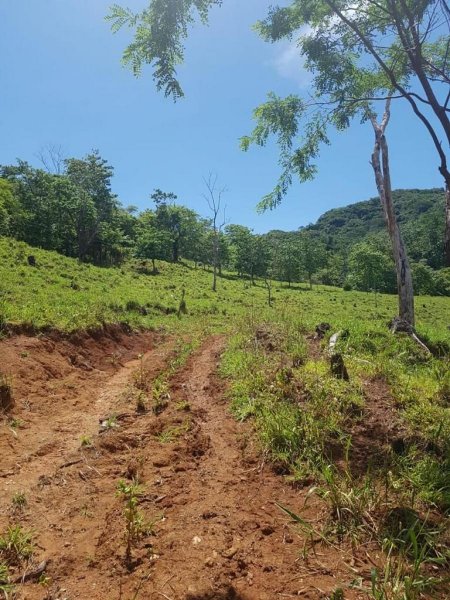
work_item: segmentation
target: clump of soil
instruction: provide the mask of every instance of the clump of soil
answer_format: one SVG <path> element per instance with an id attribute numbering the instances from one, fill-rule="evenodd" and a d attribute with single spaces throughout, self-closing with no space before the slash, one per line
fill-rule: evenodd
<path id="1" fill-rule="evenodd" d="M 11 383 L 6 376 L 0 374 L 0 410 L 5 412 L 9 410 L 13 407 L 14 403 Z"/>
<path id="2" fill-rule="evenodd" d="M 282 342 L 280 334 L 275 330 L 273 326 L 267 324 L 261 326 L 256 329 L 255 334 L 255 339 L 258 344 L 267 352 L 275 352 L 281 348 Z"/>

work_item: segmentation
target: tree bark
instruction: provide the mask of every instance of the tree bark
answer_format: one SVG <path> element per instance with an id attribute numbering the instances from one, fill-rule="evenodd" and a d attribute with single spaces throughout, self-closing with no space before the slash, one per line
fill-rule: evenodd
<path id="1" fill-rule="evenodd" d="M 265 283 L 268 293 L 268 306 L 271 307 L 272 307 L 272 293 L 271 295 L 272 284 L 270 280 L 266 277 L 265 279 Z"/>
<path id="2" fill-rule="evenodd" d="M 216 293 L 217 285 L 217 273 L 218 265 L 219 247 L 218 232 L 216 226 L 216 213 L 214 217 L 213 244 L 213 283 L 212 290 Z"/>
<path id="3" fill-rule="evenodd" d="M 372 164 L 379 194 L 392 247 L 396 269 L 399 307 L 399 316 L 413 326 L 415 324 L 413 284 L 411 271 L 407 254 L 398 225 L 393 205 L 389 161 L 389 153 L 385 133 L 390 117 L 390 98 L 386 103 L 386 108 L 381 125 L 377 123 L 375 117 L 371 118 L 375 134 L 375 145 L 372 157 Z"/>
<path id="4" fill-rule="evenodd" d="M 215 262 L 214 261 L 213 270 L 213 284 L 212 289 L 215 293 L 216 292 L 217 284 L 217 267 Z"/>
<path id="5" fill-rule="evenodd" d="M 173 262 L 176 263 L 179 261 L 179 241 L 178 239 L 174 239 L 172 245 L 172 254 Z"/>

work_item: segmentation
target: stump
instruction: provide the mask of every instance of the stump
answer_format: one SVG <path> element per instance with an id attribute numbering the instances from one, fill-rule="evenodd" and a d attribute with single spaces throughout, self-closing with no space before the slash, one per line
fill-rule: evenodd
<path id="1" fill-rule="evenodd" d="M 342 355 L 339 353 L 335 353 L 330 356 L 330 360 L 331 372 L 334 376 L 345 381 L 349 381 L 349 376 Z"/>
<path id="2" fill-rule="evenodd" d="M 331 329 L 331 325 L 327 322 L 323 322 L 323 323 L 318 324 L 315 329 L 316 333 L 316 338 L 319 339 L 323 339 L 326 333 Z"/>

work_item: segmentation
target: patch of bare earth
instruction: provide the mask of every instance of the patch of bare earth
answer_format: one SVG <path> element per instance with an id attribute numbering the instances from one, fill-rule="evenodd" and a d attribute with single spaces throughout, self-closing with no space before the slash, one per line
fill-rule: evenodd
<path id="1" fill-rule="evenodd" d="M 349 467 L 354 475 L 366 474 L 368 468 L 378 468 L 388 464 L 392 456 L 392 450 L 400 455 L 403 451 L 407 432 L 397 409 L 388 383 L 381 377 L 374 377 L 363 380 L 364 407 L 359 418 L 355 418 L 347 431 L 351 436 L 351 445 L 349 453 Z M 316 335 L 307 336 L 308 356 L 315 361 L 323 358 L 324 354 L 320 338 Z M 341 449 L 335 458 L 339 464 L 344 465 L 344 460 Z"/>
<path id="2" fill-rule="evenodd" d="M 357 474 L 366 472 L 368 468 L 375 468 L 388 465 L 392 458 L 392 451 L 401 454 L 404 450 L 404 440 L 406 435 L 406 429 L 395 406 L 389 386 L 384 379 L 377 377 L 364 382 L 364 389 L 365 403 L 362 416 L 351 428 L 352 442 L 349 457 L 352 470 Z"/>
<path id="3" fill-rule="evenodd" d="M 349 549 L 316 544 L 306 558 L 301 553 L 305 540 L 301 533 L 290 525 L 275 503 L 283 504 L 315 524 L 322 518 L 323 507 L 303 490 L 293 488 L 260 461 L 249 424 L 238 423 L 229 415 L 223 384 L 216 376 L 217 365 L 224 342 L 221 337 L 210 337 L 172 379 L 169 406 L 158 416 L 149 411 L 139 416 L 127 405 L 116 426 L 99 434 L 98 419 L 113 410 L 120 413 L 126 389 L 140 362 L 125 362 L 139 351 L 146 351 L 144 363 L 152 378 L 165 368 L 174 341 L 141 336 L 106 347 L 105 354 L 124 350 L 120 368 L 104 361 L 96 351 L 86 355 L 79 352 L 88 367 L 68 363 L 65 347 L 44 340 L 17 338 L 1 343 L 2 352 L 15 375 L 16 407 L 13 414 L 26 422 L 16 435 L 4 424 L 1 436 L 2 465 L 0 526 L 16 522 L 34 531 L 37 543 L 34 564 L 47 560 L 48 591 L 31 579 L 18 588 L 18 598 L 32 600 L 43 599 L 130 600 L 135 599 L 204 600 L 211 599 L 272 600 L 276 598 L 322 598 L 368 569 L 363 549 L 355 556 Z M 142 538 L 133 550 L 133 564 L 130 570 L 125 564 L 123 501 L 116 494 L 118 480 L 138 476 L 145 490 L 138 506 L 148 521 L 154 522 L 154 534 Z M 21 513 L 11 511 L 11 496 L 17 490 L 24 490 L 29 504 Z M 80 448 L 80 434 L 92 434 L 93 447 Z M 23 368 L 21 353 L 26 347 L 28 366 Z M 350 589 L 345 598 L 358 598 L 358 592 Z"/>

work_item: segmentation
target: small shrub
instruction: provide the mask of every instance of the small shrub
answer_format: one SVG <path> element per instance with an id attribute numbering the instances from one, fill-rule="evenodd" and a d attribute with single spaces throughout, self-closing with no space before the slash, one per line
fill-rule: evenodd
<path id="1" fill-rule="evenodd" d="M 152 389 L 153 408 L 153 412 L 157 415 L 159 414 L 167 407 L 168 401 L 170 398 L 169 387 L 167 381 L 163 378 L 157 378 L 154 382 Z"/>
<path id="2" fill-rule="evenodd" d="M 23 510 L 27 505 L 27 501 L 26 496 L 24 492 L 17 492 L 13 495 L 12 500 L 12 504 L 14 509 L 19 510 Z"/>
<path id="3" fill-rule="evenodd" d="M 145 393 L 139 390 L 136 396 L 136 412 L 139 413 L 145 413 L 147 409 L 147 401 Z"/>
<path id="4" fill-rule="evenodd" d="M 117 495 L 122 498 L 125 504 L 124 511 L 124 515 L 126 523 L 125 540 L 126 545 L 125 558 L 127 566 L 130 567 L 132 558 L 132 549 L 136 542 L 140 539 L 143 534 L 145 529 L 143 516 L 138 507 L 139 498 L 143 493 L 143 488 L 135 481 L 128 483 L 123 480 L 118 482 L 117 491 Z"/>
<path id="5" fill-rule="evenodd" d="M 33 535 L 31 531 L 24 530 L 19 524 L 14 526 L 9 526 L 4 534 L 0 538 L 0 556 L 9 564 L 19 564 L 24 560 L 28 559 L 32 556 L 34 549 L 34 545 L 32 539 Z"/>
<path id="6" fill-rule="evenodd" d="M 135 388 L 144 392 L 149 392 L 149 373 L 145 370 L 143 361 L 144 355 L 139 353 L 138 358 L 140 362 L 138 370 L 133 374 L 133 384 Z"/>
<path id="7" fill-rule="evenodd" d="M 9 569 L 6 563 L 0 561 L 0 593 L 2 592 L 5 599 L 6 600 L 9 598 L 8 594 L 13 591 L 13 587 L 10 583 Z"/>
<path id="8" fill-rule="evenodd" d="M 86 448 L 92 447 L 93 445 L 92 438 L 88 435 L 84 435 L 86 434 L 82 435 L 80 439 L 81 447 Z"/>

